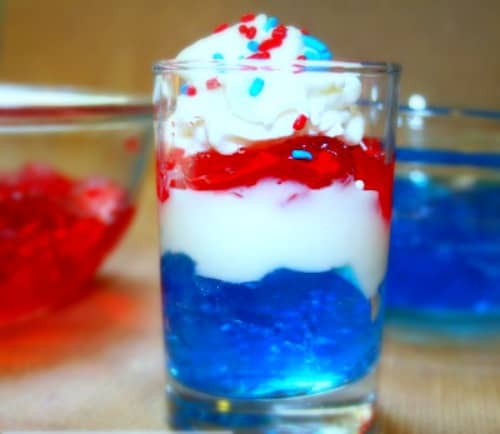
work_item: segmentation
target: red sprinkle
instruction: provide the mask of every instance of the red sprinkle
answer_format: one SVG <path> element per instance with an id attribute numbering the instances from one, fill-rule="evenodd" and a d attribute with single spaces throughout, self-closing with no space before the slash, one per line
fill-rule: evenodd
<path id="1" fill-rule="evenodd" d="M 369 430 L 370 432 L 372 427 L 373 429 L 375 418 L 375 414 L 373 414 L 369 419 L 365 420 L 359 428 L 359 430 L 358 434 L 368 434 Z"/>
<path id="2" fill-rule="evenodd" d="M 188 86 L 188 88 L 186 90 L 186 94 L 189 96 L 195 96 L 197 92 L 196 87 L 192 86 Z"/>
<path id="3" fill-rule="evenodd" d="M 282 40 L 273 38 L 271 39 L 267 39 L 260 43 L 259 47 L 258 47 L 260 51 L 267 51 L 274 48 L 281 46 L 282 42 Z"/>
<path id="4" fill-rule="evenodd" d="M 248 39 L 253 39 L 256 35 L 257 31 L 256 27 L 252 26 L 250 27 L 249 27 L 246 35 Z"/>
<path id="5" fill-rule="evenodd" d="M 287 34 L 287 30 L 286 26 L 282 25 L 278 25 L 274 30 L 273 28 L 272 35 L 271 33 L 273 39 L 283 39 L 285 38 Z"/>
<path id="6" fill-rule="evenodd" d="M 249 27 L 243 24 L 238 27 L 239 32 L 243 35 L 245 35 L 248 39 L 252 39 L 256 36 L 257 30 L 254 26 L 251 26 Z"/>
<path id="7" fill-rule="evenodd" d="M 213 78 L 206 81 L 206 85 L 207 89 L 212 90 L 217 88 L 221 86 L 221 85 L 217 78 Z"/>
<path id="8" fill-rule="evenodd" d="M 258 52 L 253 54 L 248 57 L 250 59 L 269 59 L 271 56 L 269 52 L 265 51 L 261 52 Z"/>
<path id="9" fill-rule="evenodd" d="M 229 24 L 225 23 L 222 23 L 214 29 L 214 33 L 218 33 L 221 32 L 229 27 Z"/>
<path id="10" fill-rule="evenodd" d="M 305 55 L 299 55 L 297 58 L 297 60 L 305 60 L 307 59 Z"/>
<path id="11" fill-rule="evenodd" d="M 248 31 L 248 27 L 246 25 L 242 24 L 238 27 L 239 32 L 244 35 L 246 35 Z"/>
<path id="12" fill-rule="evenodd" d="M 303 114 L 300 114 L 296 119 L 293 124 L 293 129 L 296 131 L 298 131 L 304 128 L 308 120 L 308 117 Z"/>
<path id="13" fill-rule="evenodd" d="M 242 16 L 241 15 L 240 21 L 243 22 L 247 22 L 251 21 L 255 19 L 255 14 L 249 13 Z"/>
<path id="14" fill-rule="evenodd" d="M 303 28 L 301 29 L 301 33 L 305 35 L 309 35 L 310 33 L 307 29 Z"/>

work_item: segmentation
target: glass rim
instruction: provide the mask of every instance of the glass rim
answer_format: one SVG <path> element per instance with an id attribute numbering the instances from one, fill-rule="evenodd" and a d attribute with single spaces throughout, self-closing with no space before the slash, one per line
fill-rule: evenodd
<path id="1" fill-rule="evenodd" d="M 201 70 L 222 69 L 225 71 L 257 70 L 272 71 L 292 71 L 296 72 L 301 70 L 319 72 L 351 73 L 355 73 L 363 75 L 378 75 L 399 74 L 402 68 L 400 64 L 388 62 L 362 62 L 346 60 L 336 60 L 332 61 L 318 60 L 296 60 L 289 62 L 281 62 L 265 59 L 243 59 L 235 61 L 229 61 L 216 59 L 186 60 L 174 59 L 160 60 L 153 63 L 153 73 L 158 74 L 169 72 L 174 72 L 194 70 Z"/>

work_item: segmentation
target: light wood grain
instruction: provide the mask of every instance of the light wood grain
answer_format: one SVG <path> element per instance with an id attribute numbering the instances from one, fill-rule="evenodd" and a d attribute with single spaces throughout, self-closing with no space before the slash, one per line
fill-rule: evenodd
<path id="1" fill-rule="evenodd" d="M 5 0 L 5 17 L 0 42 L 0 80 L 58 84 L 63 83 L 138 92 L 151 93 L 151 65 L 154 60 L 174 56 L 183 46 L 209 32 L 221 21 L 234 21 L 247 10 L 264 11 L 279 16 L 284 22 L 302 25 L 328 42 L 337 58 L 396 61 L 403 65 L 402 96 L 404 101 L 412 93 L 423 93 L 434 104 L 500 108 L 500 57 L 497 52 L 500 42 L 500 2 L 493 0 L 470 1 L 466 0 L 385 0 L 381 1 L 363 0 L 310 0 L 306 2 L 297 0 L 203 0 Z"/>

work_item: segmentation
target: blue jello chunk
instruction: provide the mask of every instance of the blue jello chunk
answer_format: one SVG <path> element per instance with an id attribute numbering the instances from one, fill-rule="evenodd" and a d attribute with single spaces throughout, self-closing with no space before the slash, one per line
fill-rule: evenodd
<path id="1" fill-rule="evenodd" d="M 192 259 L 185 255 L 168 253 L 162 256 L 162 280 L 165 304 L 167 346 L 170 354 L 170 373 L 177 381 L 188 387 L 214 395 L 238 398 L 263 398 L 297 396 L 329 390 L 354 381 L 368 374 L 378 356 L 381 325 L 380 314 L 373 321 L 371 301 L 351 282 L 353 275 L 348 268 L 318 273 L 307 273 L 284 269 L 275 270 L 258 281 L 237 284 L 198 276 Z"/>

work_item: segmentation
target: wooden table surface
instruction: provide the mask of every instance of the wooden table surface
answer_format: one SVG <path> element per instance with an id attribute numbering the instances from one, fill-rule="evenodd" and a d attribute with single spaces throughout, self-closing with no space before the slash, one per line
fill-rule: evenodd
<path id="1" fill-rule="evenodd" d="M 165 428 L 164 379 L 157 263 L 156 223 L 152 203 L 152 186 L 148 185 L 144 206 L 126 240 L 107 263 L 88 297 L 75 304 L 29 324 L 0 333 L 0 429 L 33 430 L 62 429 L 83 430 L 156 430 Z M 498 346 L 481 344 L 467 345 L 438 344 L 434 345 L 413 344 L 394 338 L 386 338 L 380 373 L 380 411 L 384 434 L 500 434 L 500 351 Z"/>

